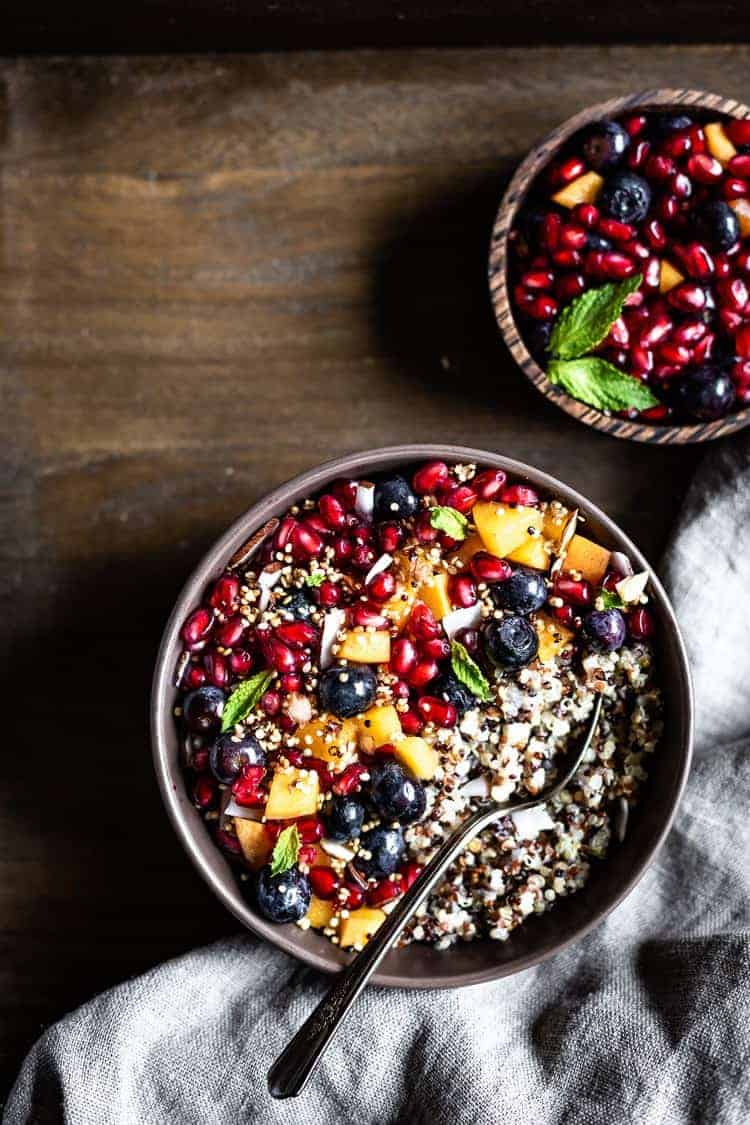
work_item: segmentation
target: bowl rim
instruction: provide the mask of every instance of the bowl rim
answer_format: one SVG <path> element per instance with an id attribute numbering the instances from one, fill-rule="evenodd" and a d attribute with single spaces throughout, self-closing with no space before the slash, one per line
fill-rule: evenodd
<path id="1" fill-rule="evenodd" d="M 311 494 L 338 476 L 378 472 L 388 467 L 439 458 L 455 463 L 473 463 L 502 468 L 591 515 L 638 567 L 649 570 L 651 587 L 663 625 L 669 629 L 679 665 L 680 690 L 686 705 L 679 771 L 673 783 L 671 805 L 647 852 L 643 854 L 615 895 L 572 931 L 568 937 L 504 963 L 447 977 L 415 978 L 381 968 L 372 982 L 389 987 L 449 989 L 484 983 L 528 969 L 567 948 L 587 934 L 630 894 L 652 863 L 671 827 L 687 781 L 693 750 L 694 708 L 693 688 L 686 649 L 673 608 L 656 574 L 636 545 L 602 510 L 568 485 L 544 471 L 494 452 L 442 443 L 418 443 L 375 448 L 333 458 L 284 482 L 240 515 L 204 554 L 182 587 L 163 632 L 156 659 L 150 704 L 150 722 L 153 760 L 160 792 L 173 828 L 194 867 L 222 903 L 248 929 L 304 963 L 329 974 L 339 971 L 344 965 L 334 961 L 321 941 L 321 951 L 300 946 L 297 927 L 277 927 L 257 915 L 244 900 L 234 877 L 224 881 L 211 867 L 207 857 L 217 846 L 205 834 L 199 841 L 177 796 L 185 783 L 178 755 L 170 756 L 167 731 L 173 729 L 174 665 L 168 660 L 186 615 L 195 605 L 195 597 L 213 575 L 221 571 L 237 548 L 283 506 L 287 507 L 303 494 Z"/>
<path id="2" fill-rule="evenodd" d="M 491 238 L 488 270 L 491 301 L 501 334 L 514 359 L 525 375 L 545 397 L 578 421 L 617 438 L 655 444 L 687 444 L 711 440 L 737 432 L 750 424 L 750 406 L 710 423 L 666 426 L 615 418 L 580 402 L 549 381 L 545 372 L 527 348 L 516 319 L 508 285 L 508 236 L 517 213 L 533 184 L 559 147 L 581 128 L 595 120 L 620 114 L 627 110 L 646 109 L 655 106 L 695 107 L 715 110 L 722 115 L 750 119 L 750 105 L 701 90 L 660 88 L 617 97 L 588 106 L 569 117 L 535 144 L 516 170 L 502 198 L 495 220 Z"/>

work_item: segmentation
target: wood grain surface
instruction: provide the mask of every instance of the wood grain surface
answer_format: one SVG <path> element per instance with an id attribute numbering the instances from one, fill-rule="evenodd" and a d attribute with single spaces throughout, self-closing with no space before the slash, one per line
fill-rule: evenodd
<path id="1" fill-rule="evenodd" d="M 281 480 L 334 454 L 381 444 L 435 439 L 488 447 L 537 464 L 587 492 L 657 559 L 701 449 L 643 447 L 617 441 L 578 424 L 545 401 L 517 370 L 497 336 L 484 275 L 493 214 L 510 171 L 534 140 L 586 103 L 649 85 L 696 86 L 743 98 L 750 48 L 525 49 L 264 55 L 242 58 L 28 60 L 0 62 L 1 351 L 0 484 L 3 620 L 6 656 L 4 775 L 0 793 L 0 1010 L 3 1089 L 41 1028 L 107 985 L 236 928 L 192 872 L 162 814 L 152 771 L 147 731 L 149 683 L 160 631 L 180 586 L 209 543 L 240 511 Z"/>

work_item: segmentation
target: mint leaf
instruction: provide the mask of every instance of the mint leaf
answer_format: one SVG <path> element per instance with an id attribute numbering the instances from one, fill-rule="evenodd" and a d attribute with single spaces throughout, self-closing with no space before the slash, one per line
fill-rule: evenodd
<path id="1" fill-rule="evenodd" d="M 550 339 L 549 350 L 555 359 L 572 359 L 580 357 L 596 348 L 606 337 L 611 326 L 620 316 L 627 297 L 638 289 L 642 280 L 642 275 L 635 275 L 621 282 L 608 284 L 598 288 L 587 290 L 564 308 L 557 319 Z"/>
<path id="2" fill-rule="evenodd" d="M 222 715 L 221 732 L 227 732 L 252 711 L 264 693 L 274 674 L 272 670 L 265 670 L 240 683 L 232 692 L 225 704 Z"/>
<path id="3" fill-rule="evenodd" d="M 451 643 L 451 666 L 454 673 L 461 683 L 465 685 L 481 702 L 487 702 L 492 698 L 489 683 L 478 666 L 470 656 L 464 645 L 454 639 Z"/>
<path id="4" fill-rule="evenodd" d="M 282 831 L 278 837 L 271 856 L 271 877 L 281 874 L 293 866 L 297 861 L 301 843 L 301 838 L 297 826 L 293 824 Z"/>
<path id="5" fill-rule="evenodd" d="M 561 386 L 573 397 L 599 410 L 617 411 L 632 408 L 643 410 L 657 405 L 658 401 L 646 385 L 599 357 L 589 356 L 565 361 L 552 360 L 546 373 L 551 383 Z"/>
<path id="6" fill-rule="evenodd" d="M 599 596 L 601 600 L 602 605 L 605 610 L 614 608 L 619 609 L 623 609 L 627 608 L 626 604 L 618 593 L 605 590 L 602 590 Z"/>
<path id="7" fill-rule="evenodd" d="M 305 585 L 309 587 L 319 587 L 325 579 L 325 574 L 321 571 L 308 575 L 305 579 Z"/>
<path id="8" fill-rule="evenodd" d="M 432 527 L 458 541 L 463 541 L 466 537 L 469 522 L 466 517 L 454 508 L 437 506 L 430 509 L 430 522 Z"/>

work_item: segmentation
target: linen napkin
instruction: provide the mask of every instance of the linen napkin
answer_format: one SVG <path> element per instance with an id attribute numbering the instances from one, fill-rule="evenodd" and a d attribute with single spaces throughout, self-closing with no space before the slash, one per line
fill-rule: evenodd
<path id="1" fill-rule="evenodd" d="M 750 442 L 740 437 L 710 452 L 690 493 L 662 569 L 689 647 L 697 699 L 697 758 L 675 826 L 654 865 L 627 900 L 587 938 L 544 965 L 496 983 L 448 993 L 368 989 L 303 1096 L 280 1104 L 271 1100 L 264 1085 L 267 1067 L 324 993 L 326 979 L 246 934 L 193 952 L 99 996 L 45 1032 L 24 1063 L 4 1115 L 6 1125 L 64 1122 L 74 1125 L 123 1125 L 352 1122 L 382 1125 L 387 1122 L 596 1125 L 606 1122 L 646 1125 L 745 1125 L 750 1119 L 750 715 L 747 700 L 750 666 L 748 583 L 750 571 Z"/>

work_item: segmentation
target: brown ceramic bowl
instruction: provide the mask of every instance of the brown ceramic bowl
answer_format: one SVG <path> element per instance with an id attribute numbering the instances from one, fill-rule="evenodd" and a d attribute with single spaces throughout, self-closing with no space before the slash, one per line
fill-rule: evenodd
<path id="1" fill-rule="evenodd" d="M 706 441 L 736 432 L 750 423 L 750 408 L 744 408 L 714 422 L 691 425 L 666 426 L 637 422 L 609 416 L 571 397 L 548 380 L 545 373 L 527 348 L 510 300 L 508 277 L 508 235 L 533 183 L 571 136 L 584 126 L 592 122 L 637 110 L 692 107 L 711 111 L 721 118 L 750 118 L 750 107 L 733 100 L 700 91 L 688 90 L 656 89 L 612 99 L 587 108 L 567 120 L 536 145 L 518 168 L 503 198 L 494 225 L 489 262 L 490 289 L 495 315 L 505 342 L 521 369 L 540 392 L 571 416 L 586 424 L 615 437 L 656 444 L 680 444 Z"/>
<path id="2" fill-rule="evenodd" d="M 335 972 L 351 958 L 315 932 L 269 924 L 247 904 L 227 863 L 207 833 L 202 818 L 189 799 L 179 761 L 178 744 L 172 713 L 176 695 L 173 679 L 180 647 L 179 627 L 200 598 L 206 585 L 220 574 L 236 550 L 270 518 L 282 514 L 290 505 L 319 492 L 334 478 L 348 476 L 370 479 L 378 472 L 434 458 L 499 467 L 586 514 L 591 533 L 605 545 L 628 553 L 637 569 L 647 568 L 646 559 L 609 518 L 575 491 L 545 473 L 499 455 L 475 449 L 438 445 L 406 445 L 340 457 L 287 482 L 240 517 L 208 552 L 186 584 L 169 619 L 159 651 L 153 686 L 151 714 L 154 759 L 159 783 L 168 814 L 189 857 L 223 904 L 247 927 L 308 964 L 328 972 Z M 556 953 L 584 935 L 629 893 L 648 867 L 670 827 L 688 773 L 692 742 L 693 708 L 691 684 L 685 650 L 672 609 L 659 581 L 652 579 L 653 608 L 659 623 L 659 660 L 666 707 L 665 737 L 654 760 L 645 798 L 631 816 L 626 841 L 593 870 L 589 883 L 581 892 L 559 902 L 550 913 L 531 919 L 503 943 L 488 940 L 458 945 L 445 953 L 419 944 L 389 954 L 375 982 L 385 985 L 419 988 L 446 988 L 481 983 L 525 969 Z"/>

